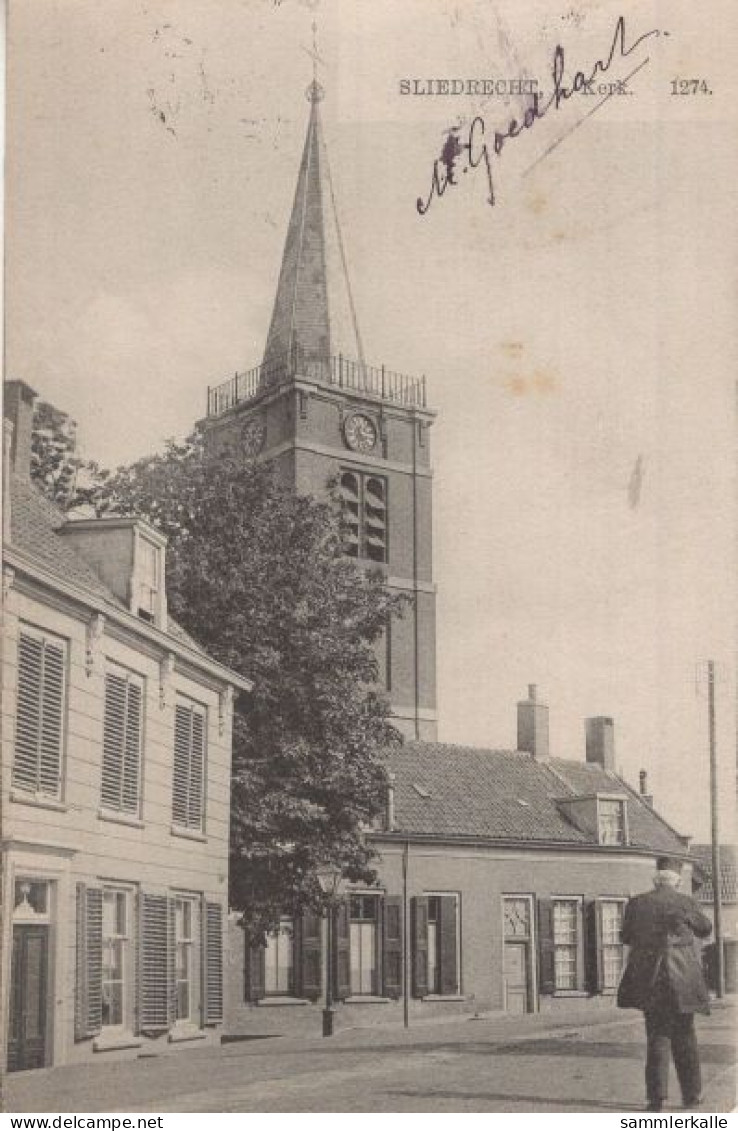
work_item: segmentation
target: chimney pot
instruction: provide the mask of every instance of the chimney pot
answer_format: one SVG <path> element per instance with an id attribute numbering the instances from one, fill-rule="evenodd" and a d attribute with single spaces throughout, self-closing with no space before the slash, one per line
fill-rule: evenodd
<path id="1" fill-rule="evenodd" d="M 642 769 L 639 774 L 639 788 L 640 796 L 643 802 L 650 807 L 653 807 L 653 794 L 648 793 L 647 782 L 647 774 L 646 770 Z"/>
<path id="2" fill-rule="evenodd" d="M 537 701 L 537 688 L 535 684 L 528 684 L 528 700 L 519 701 L 517 707 L 517 746 L 518 750 L 529 753 L 535 757 L 544 758 L 549 755 L 549 711 L 548 706 Z"/>

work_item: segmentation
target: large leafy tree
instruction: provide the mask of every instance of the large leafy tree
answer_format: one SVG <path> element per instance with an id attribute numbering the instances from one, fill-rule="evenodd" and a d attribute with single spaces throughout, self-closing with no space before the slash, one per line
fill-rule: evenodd
<path id="1" fill-rule="evenodd" d="M 31 475 L 36 484 L 50 500 L 64 510 L 91 503 L 97 492 L 99 486 L 109 474 L 93 462 L 85 460 L 77 454 L 76 423 L 69 415 L 48 402 L 42 400 L 35 403 L 34 411 L 31 453 Z"/>
<path id="2" fill-rule="evenodd" d="M 212 655 L 255 681 L 253 693 L 238 700 L 235 721 L 231 824 L 231 899 L 254 939 L 276 924 L 279 914 L 322 903 L 316 875 L 321 866 L 338 867 L 347 878 L 371 880 L 374 875 L 363 830 L 383 811 L 387 791 L 382 752 L 401 739 L 388 720 L 389 702 L 377 686 L 376 648 L 390 617 L 402 614 L 402 603 L 388 592 L 381 573 L 364 571 L 342 553 L 341 511 L 330 500 L 323 503 L 285 489 L 269 464 L 246 462 L 230 454 L 207 454 L 197 434 L 181 444 L 170 443 L 165 453 L 120 470 L 98 488 L 97 513 L 133 513 L 146 518 L 168 535 L 167 583 L 170 612 Z"/>

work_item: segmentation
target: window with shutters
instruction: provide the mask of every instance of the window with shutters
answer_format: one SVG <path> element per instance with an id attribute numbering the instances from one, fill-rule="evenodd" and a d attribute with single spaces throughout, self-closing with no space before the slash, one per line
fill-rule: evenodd
<path id="1" fill-rule="evenodd" d="M 376 895 L 355 894 L 350 896 L 349 901 L 350 973 L 350 991 L 352 996 L 367 995 L 377 995 L 379 991 L 379 914 L 380 898 Z"/>
<path id="2" fill-rule="evenodd" d="M 340 474 L 340 489 L 344 526 L 344 550 L 349 556 L 368 559 L 378 563 L 384 563 L 388 561 L 387 524 L 387 482 L 383 477 L 347 469 Z"/>
<path id="3" fill-rule="evenodd" d="M 176 957 L 175 966 L 176 1020 L 182 1022 L 191 1021 L 193 1012 L 194 987 L 193 983 L 194 971 L 194 928 L 194 901 L 189 898 L 176 897 L 175 902 L 175 937 Z"/>
<path id="4" fill-rule="evenodd" d="M 625 900 L 601 900 L 599 904 L 600 914 L 600 933 L 602 960 L 602 984 L 604 989 L 613 989 L 617 988 L 623 968 L 624 956 L 624 950 L 622 940 L 622 928 L 625 904 Z"/>
<path id="5" fill-rule="evenodd" d="M 207 716 L 206 709 L 200 705 L 179 697 L 175 707 L 175 727 L 173 781 L 173 824 L 179 828 L 200 831 L 204 829 L 204 801 L 206 750 L 206 732 Z"/>
<path id="6" fill-rule="evenodd" d="M 136 815 L 140 812 L 142 740 L 143 730 L 143 679 L 121 668 L 111 667 L 105 674 L 105 696 L 102 763 L 101 803 L 104 808 L 112 811 Z"/>
<path id="7" fill-rule="evenodd" d="M 599 843 L 605 845 L 623 845 L 627 842 L 626 831 L 625 802 L 623 800 L 598 798 L 597 803 Z"/>
<path id="8" fill-rule="evenodd" d="M 103 891 L 102 910 L 102 974 L 101 991 L 102 1007 L 101 1022 L 103 1027 L 122 1027 L 125 1022 L 127 979 L 127 972 L 129 957 L 129 892 L 106 887 Z"/>
<path id="9" fill-rule="evenodd" d="M 61 795 L 64 727 L 65 676 L 67 659 L 67 645 L 63 640 L 23 625 L 20 632 L 18 648 L 18 677 L 15 743 L 11 783 L 16 788 L 46 797 L 58 799 Z"/>
<path id="10" fill-rule="evenodd" d="M 295 994 L 295 932 L 292 918 L 283 917 L 280 921 L 279 929 L 268 936 L 264 950 L 264 991 L 266 996 L 291 995 Z"/>
<path id="11" fill-rule="evenodd" d="M 582 929 L 581 900 L 572 898 L 562 899 L 553 899 L 554 990 L 578 990 L 582 988 Z"/>

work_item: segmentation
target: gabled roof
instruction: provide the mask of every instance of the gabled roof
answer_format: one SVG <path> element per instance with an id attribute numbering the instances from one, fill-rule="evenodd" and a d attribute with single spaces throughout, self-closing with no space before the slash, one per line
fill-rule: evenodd
<path id="1" fill-rule="evenodd" d="M 721 897 L 723 901 L 734 903 L 738 900 L 738 855 L 734 846 L 727 845 L 720 845 Z M 710 844 L 695 844 L 691 846 L 690 853 L 697 861 L 699 874 L 698 879 L 702 881 L 700 886 L 695 893 L 700 902 L 712 903 L 714 897 L 712 859 L 712 849 Z"/>
<path id="2" fill-rule="evenodd" d="M 122 611 L 128 611 L 122 601 L 109 589 L 86 561 L 58 532 L 66 522 L 65 515 L 47 499 L 29 479 L 14 474 L 11 478 L 11 546 L 27 555 L 47 573 L 64 582 L 70 583 L 84 590 L 90 595 Z M 170 615 L 167 619 L 167 634 L 190 649 L 205 656 L 204 651 Z"/>
<path id="3" fill-rule="evenodd" d="M 347 268 L 345 248 L 339 224 L 327 152 L 322 132 L 319 103 L 323 96 L 322 88 L 314 81 L 306 92 L 311 105 L 306 137 L 286 239 L 274 306 L 263 361 L 266 370 L 283 362 L 295 352 L 308 363 L 327 363 L 331 355 L 342 354 L 363 364 L 363 353 Z"/>
<path id="4" fill-rule="evenodd" d="M 449 839 L 462 838 L 570 845 L 595 845 L 597 841 L 570 822 L 557 803 L 561 799 L 597 793 L 621 794 L 626 800 L 631 847 L 656 853 L 686 855 L 685 844 L 675 832 L 619 778 L 592 764 L 560 759 L 538 760 L 526 753 L 496 749 L 484 749 L 440 743 L 409 742 L 389 753 L 388 769 L 395 774 L 395 833 Z"/>

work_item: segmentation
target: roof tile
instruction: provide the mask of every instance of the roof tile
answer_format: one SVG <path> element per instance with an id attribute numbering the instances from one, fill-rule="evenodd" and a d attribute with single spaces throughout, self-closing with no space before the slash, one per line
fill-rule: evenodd
<path id="1" fill-rule="evenodd" d="M 562 759 L 537 760 L 529 754 L 506 750 L 477 748 L 440 743 L 408 742 L 390 753 L 389 768 L 395 775 L 395 817 L 396 831 L 443 838 L 466 837 L 531 842 L 555 842 L 574 845 L 596 843 L 564 816 L 556 802 L 563 797 L 598 792 L 625 792 L 631 845 L 657 852 L 683 853 L 686 849 L 676 833 L 617 776 L 606 773 L 601 767 Z"/>

